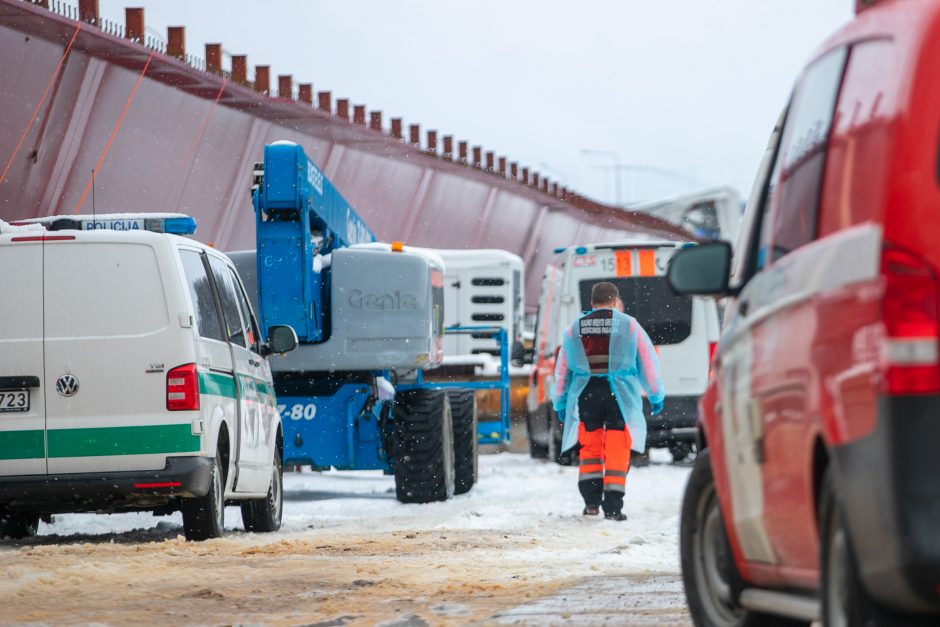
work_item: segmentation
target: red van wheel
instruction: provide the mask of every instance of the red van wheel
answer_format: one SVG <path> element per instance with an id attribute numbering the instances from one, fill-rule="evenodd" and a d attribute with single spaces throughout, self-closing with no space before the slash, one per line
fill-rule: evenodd
<path id="1" fill-rule="evenodd" d="M 823 477 L 820 492 L 820 558 L 822 585 L 822 618 L 824 627 L 851 627 L 857 625 L 890 625 L 898 627 L 916 626 L 930 624 L 930 620 L 920 620 L 895 614 L 876 604 L 865 591 L 861 583 L 845 527 L 842 511 L 839 505 L 831 470 L 827 469 Z"/>
<path id="2" fill-rule="evenodd" d="M 696 627 L 764 627 L 794 625 L 792 621 L 747 610 L 739 605 L 737 595 L 743 585 L 730 548 L 715 489 L 710 460 L 710 449 L 705 449 L 697 455 L 683 500 L 680 527 L 680 549 L 683 580 L 691 617 Z"/>

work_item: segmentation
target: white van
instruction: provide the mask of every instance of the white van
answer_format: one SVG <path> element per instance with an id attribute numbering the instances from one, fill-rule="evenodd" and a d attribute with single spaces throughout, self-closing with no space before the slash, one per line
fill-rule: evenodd
<path id="1" fill-rule="evenodd" d="M 77 217 L 41 220 L 49 230 L 16 230 L 0 222 L 0 258 L 5 294 L 0 307 L 0 537 L 23 537 L 35 533 L 40 517 L 69 512 L 182 511 L 186 538 L 203 539 L 222 535 L 225 501 L 240 501 L 247 530 L 275 531 L 281 523 L 281 427 L 266 354 L 293 349 L 297 338 L 288 326 L 272 331 L 271 341 L 263 342 L 239 277 L 227 257 L 194 240 L 145 228 L 172 232 L 193 219 L 172 214 L 154 219 L 98 215 L 96 223 Z"/>
<path id="2" fill-rule="evenodd" d="M 677 462 L 684 459 L 693 448 L 698 400 L 707 385 L 710 361 L 720 332 L 717 307 L 713 300 L 676 296 L 666 282 L 665 275 L 670 257 L 687 244 L 673 242 L 653 243 L 603 243 L 558 250 L 546 270 L 540 294 L 530 391 L 527 403 L 528 414 L 527 423 L 531 454 L 535 457 L 556 457 L 561 436 L 560 427 L 552 409 L 549 393 L 557 353 L 563 331 L 583 312 L 591 309 L 590 294 L 594 283 L 607 280 L 618 287 L 627 313 L 636 318 L 650 336 L 660 357 L 666 397 L 663 412 L 655 417 L 648 416 L 648 447 L 668 448 Z"/>

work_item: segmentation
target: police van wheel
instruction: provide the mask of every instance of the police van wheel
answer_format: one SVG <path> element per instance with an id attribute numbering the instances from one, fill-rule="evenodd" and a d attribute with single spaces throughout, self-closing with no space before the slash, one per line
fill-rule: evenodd
<path id="1" fill-rule="evenodd" d="M 468 492 L 477 481 L 478 473 L 478 455 L 477 416 L 475 396 L 473 390 L 453 390 L 448 393 L 453 425 L 454 463 L 454 494 L 462 494 Z"/>
<path id="2" fill-rule="evenodd" d="M 271 483 L 266 497 L 258 500 L 244 501 L 241 505 L 241 510 L 243 522 L 246 532 L 273 532 L 279 530 L 282 523 L 283 501 L 283 472 L 280 448 L 276 446 L 274 454 Z"/>
<path id="3" fill-rule="evenodd" d="M 0 510 L 0 539 L 6 538 L 15 539 L 25 539 L 33 536 L 37 533 L 40 516 L 36 514 L 25 512 L 7 512 Z"/>
<path id="4" fill-rule="evenodd" d="M 224 529 L 224 478 L 221 468 L 220 456 L 217 451 L 210 473 L 209 490 L 205 496 L 183 500 L 182 508 L 184 533 L 187 540 L 198 541 L 221 537 Z"/>
<path id="5" fill-rule="evenodd" d="M 447 393 L 441 390 L 415 389 L 396 393 L 394 413 L 396 497 L 403 503 L 424 503 L 447 500 L 454 492 L 454 459 L 452 415 Z"/>

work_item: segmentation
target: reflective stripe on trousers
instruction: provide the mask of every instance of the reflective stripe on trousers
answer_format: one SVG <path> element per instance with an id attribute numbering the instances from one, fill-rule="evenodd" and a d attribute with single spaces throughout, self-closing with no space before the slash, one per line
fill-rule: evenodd
<path id="1" fill-rule="evenodd" d="M 579 426 L 579 441 L 581 446 L 579 468 L 579 487 L 587 505 L 600 505 L 605 492 L 620 495 L 625 492 L 626 477 L 629 470 L 631 440 L 628 430 L 624 427 L 613 429 L 600 428 L 588 431 L 582 422 Z"/>

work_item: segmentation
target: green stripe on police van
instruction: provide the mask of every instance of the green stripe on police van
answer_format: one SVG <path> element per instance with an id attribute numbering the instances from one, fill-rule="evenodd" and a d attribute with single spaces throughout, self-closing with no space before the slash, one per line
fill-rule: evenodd
<path id="1" fill-rule="evenodd" d="M 260 393 L 268 395 L 274 397 L 274 391 L 271 386 L 270 386 L 265 382 L 256 379 L 256 384 Z"/>
<path id="2" fill-rule="evenodd" d="M 20 430 L 18 431 L 0 431 L 0 460 L 31 459 L 44 457 L 44 430 Z"/>
<path id="3" fill-rule="evenodd" d="M 234 377 L 231 375 L 199 371 L 199 385 L 201 394 L 208 394 L 230 398 L 236 398 Z"/>
<path id="4" fill-rule="evenodd" d="M 191 434 L 191 424 L 180 424 L 49 430 L 48 435 L 49 458 L 175 453 L 188 452 L 198 452 L 200 448 L 200 436 Z"/>
<path id="5" fill-rule="evenodd" d="M 271 397 L 272 402 L 275 395 L 273 388 L 264 380 L 239 374 L 239 381 L 243 389 L 247 387 L 253 386 L 260 395 L 266 395 Z"/>

